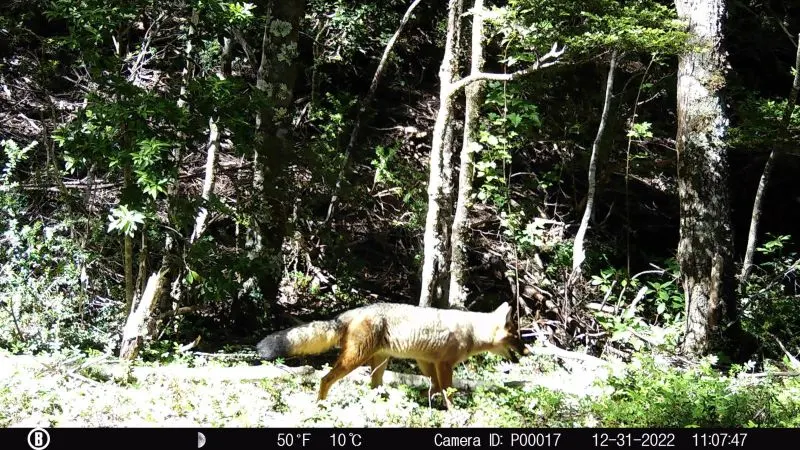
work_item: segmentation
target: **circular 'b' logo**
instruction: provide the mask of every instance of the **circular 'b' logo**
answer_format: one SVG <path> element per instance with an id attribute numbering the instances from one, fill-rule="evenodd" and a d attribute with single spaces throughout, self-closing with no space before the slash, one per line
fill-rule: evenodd
<path id="1" fill-rule="evenodd" d="M 50 442 L 50 437 L 48 432 L 44 428 L 38 427 L 33 429 L 28 433 L 27 440 L 28 444 L 31 449 L 38 450 L 43 450 L 49 446 Z"/>

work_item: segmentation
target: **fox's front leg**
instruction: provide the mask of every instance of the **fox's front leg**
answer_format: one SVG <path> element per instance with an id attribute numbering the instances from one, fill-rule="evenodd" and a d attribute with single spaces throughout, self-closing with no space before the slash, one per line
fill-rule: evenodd
<path id="1" fill-rule="evenodd" d="M 372 355 L 368 354 L 358 347 L 345 343 L 341 352 L 336 362 L 330 371 L 322 379 L 320 383 L 320 387 L 318 396 L 318 400 L 325 400 L 330 389 L 333 384 L 364 364 L 370 359 Z"/>

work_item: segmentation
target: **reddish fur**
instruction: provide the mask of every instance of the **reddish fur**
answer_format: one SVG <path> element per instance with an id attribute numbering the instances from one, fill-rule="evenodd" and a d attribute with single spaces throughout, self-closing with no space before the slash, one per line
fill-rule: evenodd
<path id="1" fill-rule="evenodd" d="M 392 357 L 415 359 L 422 373 L 431 379 L 431 394 L 442 392 L 446 408 L 452 407 L 444 391 L 452 386 L 454 366 L 475 354 L 487 351 L 499 354 L 516 362 L 516 358 L 510 349 L 526 355 L 526 349 L 519 339 L 508 304 L 502 305 L 492 313 L 454 312 L 415 307 L 408 305 L 376 304 L 345 312 L 332 321 L 317 321 L 273 334 L 263 339 L 257 346 L 261 356 L 273 358 L 279 355 L 315 354 L 337 345 L 342 349 L 332 368 L 321 380 L 318 399 L 325 400 L 333 384 L 361 366 L 367 364 L 372 368 L 371 383 L 372 388 L 381 385 L 388 359 Z"/>

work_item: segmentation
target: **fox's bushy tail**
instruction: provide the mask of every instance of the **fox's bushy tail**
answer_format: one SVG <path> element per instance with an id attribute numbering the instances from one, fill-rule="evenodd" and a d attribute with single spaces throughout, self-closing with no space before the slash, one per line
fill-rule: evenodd
<path id="1" fill-rule="evenodd" d="M 337 319 L 327 321 L 315 321 L 271 334 L 260 341 L 256 346 L 259 355 L 267 360 L 271 360 L 280 357 L 299 355 L 311 355 L 324 352 L 338 345 L 344 325 Z"/>

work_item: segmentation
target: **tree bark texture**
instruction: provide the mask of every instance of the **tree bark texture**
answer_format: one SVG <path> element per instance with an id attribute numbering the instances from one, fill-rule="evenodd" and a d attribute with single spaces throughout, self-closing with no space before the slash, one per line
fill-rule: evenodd
<path id="1" fill-rule="evenodd" d="M 267 104 L 259 113 L 256 120 L 257 134 L 254 153 L 254 176 L 253 185 L 258 201 L 250 206 L 252 222 L 246 245 L 248 253 L 253 261 L 247 279 L 255 279 L 264 299 L 272 299 L 277 294 L 282 274 L 282 262 L 281 253 L 284 239 L 288 232 L 288 220 L 293 201 L 292 193 L 288 187 L 294 184 L 288 169 L 295 155 L 291 126 L 291 112 L 294 87 L 297 74 L 296 58 L 298 54 L 299 25 L 304 14 L 305 0 L 272 0 L 264 3 L 268 19 L 263 32 L 261 46 L 261 58 L 255 86 L 266 96 Z"/>
<path id="2" fill-rule="evenodd" d="M 702 355 L 724 347 L 735 326 L 736 308 L 734 270 L 732 258 L 732 229 L 730 216 L 728 152 L 725 141 L 729 124 L 722 97 L 728 63 L 723 46 L 723 25 L 726 14 L 725 0 L 677 0 L 678 17 L 688 22 L 691 48 L 679 58 L 677 93 L 677 116 L 678 184 L 681 216 L 678 256 L 685 299 L 686 327 L 682 350 L 689 355 Z"/>
<path id="3" fill-rule="evenodd" d="M 134 263 L 133 237 L 125 233 L 123 237 L 124 249 L 123 262 L 124 266 L 125 292 L 125 313 L 127 317 L 133 306 L 135 290 L 134 273 L 133 267 Z M 129 164 L 126 164 L 123 169 L 124 186 L 126 190 L 130 191 L 132 184 L 132 170 Z"/>
<path id="4" fill-rule="evenodd" d="M 470 204 L 473 192 L 473 181 L 474 177 L 473 166 L 476 152 L 481 148 L 478 141 L 479 127 L 479 115 L 485 92 L 486 81 L 477 81 L 465 87 L 465 114 L 463 140 L 461 148 L 457 198 L 455 214 L 453 218 L 451 240 L 451 257 L 449 299 L 449 306 L 453 308 L 465 309 L 468 292 L 466 286 L 468 262 L 467 242 L 470 228 L 469 219 Z M 483 40 L 483 0 L 476 0 L 472 12 L 471 57 L 471 74 L 481 73 L 484 64 L 482 38 Z"/>
<path id="5" fill-rule="evenodd" d="M 762 210 L 762 206 L 766 191 L 777 156 L 777 149 L 773 148 L 764 166 L 755 197 L 751 215 L 751 219 L 745 255 L 739 279 L 740 287 L 742 292 L 746 285 L 747 279 L 752 269 L 755 249 L 758 236 L 758 231 Z M 781 145 L 786 136 L 792 114 L 796 104 L 798 93 L 800 89 L 800 45 L 798 45 L 795 67 L 795 74 L 787 103 L 778 132 L 777 145 Z M 800 34 L 798 37 L 800 43 Z"/>
<path id="6" fill-rule="evenodd" d="M 452 157 L 454 134 L 452 121 L 453 109 L 453 99 L 451 85 L 458 76 L 458 49 L 460 20 L 463 9 L 463 0 L 450 0 L 446 43 L 440 71 L 440 103 L 434 126 L 430 159 L 428 194 L 428 207 L 424 235 L 424 250 L 422 276 L 422 285 L 419 305 L 426 307 L 447 307 L 449 282 L 450 234 L 454 185 Z"/>

